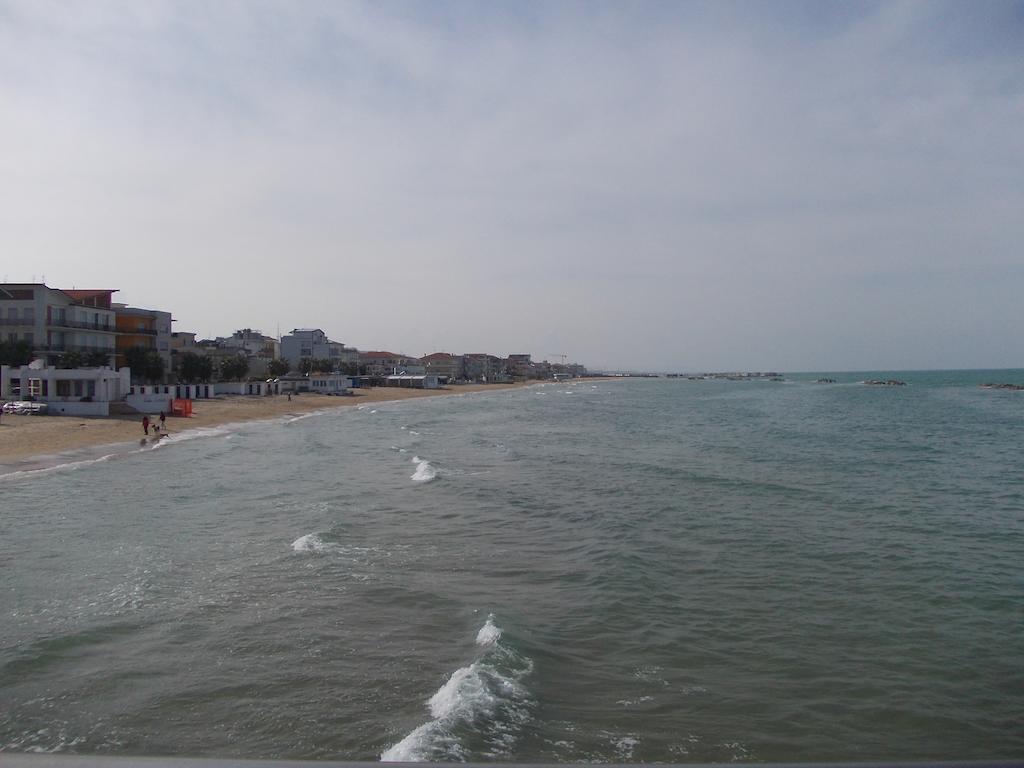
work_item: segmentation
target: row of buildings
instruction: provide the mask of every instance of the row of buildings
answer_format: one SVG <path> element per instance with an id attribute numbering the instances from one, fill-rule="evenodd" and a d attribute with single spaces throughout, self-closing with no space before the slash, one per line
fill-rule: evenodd
<path id="1" fill-rule="evenodd" d="M 135 307 L 113 301 L 114 290 L 55 289 L 42 284 L 0 284 L 0 342 L 24 342 L 31 350 L 32 356 L 53 365 L 70 354 L 98 362 L 104 359 L 108 366 L 116 369 L 125 366 L 127 350 L 135 348 L 151 350 L 164 360 L 166 371 L 171 369 L 172 316 L 170 312 Z"/>
<path id="2" fill-rule="evenodd" d="M 439 352 L 419 357 L 385 351 L 362 351 L 331 339 L 320 328 L 298 328 L 276 339 L 248 327 L 215 339 L 197 339 L 195 333 L 174 330 L 171 312 L 132 306 L 114 301 L 115 289 L 55 289 L 41 283 L 0 284 L 0 343 L 31 350 L 31 357 L 51 366 L 124 368 L 137 359 L 139 349 L 163 361 L 154 369 L 160 373 L 144 377 L 140 371 L 132 370 L 132 378 L 163 384 L 177 383 L 185 355 L 191 354 L 211 359 L 212 380 L 222 378 L 222 361 L 244 359 L 247 380 L 266 380 L 284 372 L 333 371 L 353 376 L 423 375 L 436 376 L 442 383 L 460 381 L 499 382 L 585 375 L 584 366 L 532 361 L 530 354 L 513 354 L 502 357 L 487 353 L 458 354 Z"/>
<path id="3" fill-rule="evenodd" d="M 564 364 L 532 361 L 530 354 L 511 354 L 504 358 L 488 353 L 472 353 L 458 354 L 439 352 L 420 357 L 380 350 L 362 351 L 331 339 L 320 328 L 298 328 L 278 339 L 250 329 L 237 330 L 231 336 L 197 341 L 194 334 L 172 333 L 172 356 L 190 350 L 216 358 L 244 355 L 249 361 L 250 376 L 257 378 L 271 375 L 270 362 L 281 359 L 293 371 L 302 370 L 303 360 L 318 363 L 321 369 L 339 371 L 352 375 L 379 377 L 398 374 L 417 375 L 435 375 L 443 382 L 467 381 L 491 383 L 587 375 L 586 367 L 578 364 Z"/>

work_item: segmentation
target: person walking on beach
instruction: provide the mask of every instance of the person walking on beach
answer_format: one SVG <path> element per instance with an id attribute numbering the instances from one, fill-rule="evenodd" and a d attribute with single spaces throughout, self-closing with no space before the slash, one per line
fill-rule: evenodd
<path id="1" fill-rule="evenodd" d="M 142 424 L 145 434 L 148 435 L 149 433 L 149 429 L 150 421 L 148 415 L 144 415 L 142 420 Z"/>
<path id="2" fill-rule="evenodd" d="M 164 412 L 165 411 L 161 411 L 159 415 L 160 429 L 161 432 L 166 432 L 165 424 L 166 420 L 166 416 Z"/>

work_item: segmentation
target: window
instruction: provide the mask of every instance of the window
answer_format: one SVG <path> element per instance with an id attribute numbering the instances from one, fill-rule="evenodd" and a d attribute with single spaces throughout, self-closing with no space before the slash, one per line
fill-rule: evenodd
<path id="1" fill-rule="evenodd" d="M 34 344 L 34 336 L 33 332 L 25 332 L 23 335 L 24 340 L 30 344 Z"/>
<path id="2" fill-rule="evenodd" d="M 59 397 L 71 397 L 71 382 L 68 380 L 56 380 L 56 395 Z"/>
<path id="3" fill-rule="evenodd" d="M 34 307 L 28 306 L 30 307 L 24 307 L 22 311 L 22 316 L 24 320 L 34 322 Z"/>

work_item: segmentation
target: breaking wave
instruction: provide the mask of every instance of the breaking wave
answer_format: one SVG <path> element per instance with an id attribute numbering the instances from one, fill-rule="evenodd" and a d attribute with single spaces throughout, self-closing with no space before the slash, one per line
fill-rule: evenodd
<path id="1" fill-rule="evenodd" d="M 521 681 L 533 670 L 533 662 L 501 642 L 502 630 L 496 626 L 492 614 L 481 628 L 476 636 L 477 658 L 470 665 L 457 669 L 428 701 L 427 706 L 432 719 L 416 728 L 380 755 L 384 762 L 463 761 L 472 758 L 494 759 L 512 756 L 521 728 L 529 721 L 533 701 Z M 469 741 L 480 751 L 478 755 L 467 745 Z"/>
<path id="2" fill-rule="evenodd" d="M 429 461 L 422 459 L 418 456 L 414 456 L 411 461 L 417 466 L 415 472 L 411 475 L 411 479 L 415 482 L 426 483 L 434 480 L 437 475 L 437 470 Z"/>
<path id="3" fill-rule="evenodd" d="M 324 540 L 320 534 L 314 532 L 302 536 L 293 541 L 292 548 L 294 552 L 323 553 L 329 551 L 337 547 L 336 542 L 328 542 Z"/>

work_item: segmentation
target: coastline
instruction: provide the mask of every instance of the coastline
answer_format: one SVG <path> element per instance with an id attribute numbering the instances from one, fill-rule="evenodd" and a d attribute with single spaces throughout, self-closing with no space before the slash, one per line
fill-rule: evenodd
<path id="1" fill-rule="evenodd" d="M 4 414 L 0 420 L 0 478 L 9 473 L 45 469 L 78 461 L 94 461 L 136 446 L 143 435 L 141 424 L 142 415 L 100 417 L 36 416 Z M 328 409 L 427 397 L 434 397 L 522 388 L 539 382 L 519 382 L 508 384 L 473 384 L 449 386 L 436 390 L 426 390 L 380 387 L 353 390 L 353 395 L 339 397 L 308 393 L 293 396 L 290 402 L 285 395 L 262 397 L 240 395 L 193 401 L 193 416 L 186 418 L 168 417 L 166 424 L 169 435 L 232 424 L 301 415 Z"/>

